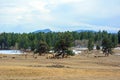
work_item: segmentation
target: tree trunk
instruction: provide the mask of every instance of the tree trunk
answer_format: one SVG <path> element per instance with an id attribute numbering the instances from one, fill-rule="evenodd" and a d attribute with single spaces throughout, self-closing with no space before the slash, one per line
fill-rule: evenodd
<path id="1" fill-rule="evenodd" d="M 41 53 L 40 52 L 38 56 L 41 56 L 43 54 Z"/>

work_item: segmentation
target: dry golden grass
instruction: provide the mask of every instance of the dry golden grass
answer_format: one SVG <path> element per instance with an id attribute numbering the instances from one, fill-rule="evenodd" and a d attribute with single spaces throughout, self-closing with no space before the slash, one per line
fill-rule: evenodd
<path id="1" fill-rule="evenodd" d="M 115 55 L 108 57 L 104 57 L 96 58 L 89 56 L 91 57 L 82 56 L 78 55 L 70 58 L 64 59 L 46 59 L 46 57 L 44 56 L 40 56 L 36 59 L 29 55 L 26 60 L 25 57 L 20 55 L 12 55 L 7 55 L 7 57 L 0 59 L 0 80 L 120 80 L 120 56 L 113 56 Z M 13 56 L 16 58 L 14 59 L 12 59 Z"/>

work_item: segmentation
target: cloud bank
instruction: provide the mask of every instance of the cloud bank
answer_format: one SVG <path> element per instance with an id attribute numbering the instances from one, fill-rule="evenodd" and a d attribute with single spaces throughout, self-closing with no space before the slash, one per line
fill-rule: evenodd
<path id="1" fill-rule="evenodd" d="M 65 31 L 69 30 L 70 31 L 82 29 L 85 30 L 97 30 L 95 31 L 102 30 L 106 30 L 110 32 L 117 32 L 120 28 L 120 23 L 119 25 L 120 17 L 120 4 L 119 6 L 120 0 L 1 0 L 0 3 L 0 28 L 1 28 L 0 32 L 31 32 L 39 29 L 43 29 L 48 28 L 55 31 Z"/>

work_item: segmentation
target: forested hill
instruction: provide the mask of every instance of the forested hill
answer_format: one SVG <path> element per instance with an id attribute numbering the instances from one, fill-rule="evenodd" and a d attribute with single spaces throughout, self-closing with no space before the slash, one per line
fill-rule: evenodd
<path id="1" fill-rule="evenodd" d="M 87 31 L 83 32 L 85 31 L 81 32 L 56 32 L 58 33 L 54 32 L 42 33 L 43 32 L 39 33 L 22 33 L 24 34 L 16 33 L 1 33 L 0 36 L 0 49 L 13 49 L 15 48 L 20 49 L 24 49 L 31 48 L 32 50 L 36 49 L 36 46 L 37 48 L 39 42 L 42 41 L 46 42 L 50 48 L 54 47 L 57 41 L 61 39 L 61 38 L 65 38 L 68 42 L 69 40 L 72 41 L 72 46 L 75 46 L 77 43 L 75 44 L 75 40 L 76 41 L 82 41 L 84 45 L 84 42 L 90 39 L 93 39 L 91 40 L 95 43 L 94 44 L 102 45 L 101 44 L 102 39 L 106 37 L 107 38 L 112 41 L 114 46 L 115 46 L 119 43 L 118 42 L 120 43 L 120 32 L 119 30 L 118 34 L 107 33 L 106 31 L 93 32 L 89 31 Z M 79 44 L 79 42 L 78 43 Z"/>
<path id="2" fill-rule="evenodd" d="M 45 29 L 43 30 L 38 30 L 33 32 L 33 33 L 37 33 L 44 32 L 44 33 L 53 32 L 49 29 Z"/>

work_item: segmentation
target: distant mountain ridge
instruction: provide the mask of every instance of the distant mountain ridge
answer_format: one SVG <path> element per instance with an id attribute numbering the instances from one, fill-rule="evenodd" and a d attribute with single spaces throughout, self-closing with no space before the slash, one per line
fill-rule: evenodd
<path id="1" fill-rule="evenodd" d="M 77 33 L 84 32 L 95 32 L 97 31 L 89 30 L 76 30 L 72 32 L 79 32 Z"/>
<path id="2" fill-rule="evenodd" d="M 37 33 L 44 32 L 42 33 L 54 32 L 60 32 L 58 31 L 53 31 L 49 29 L 45 29 L 41 30 L 37 30 L 32 33 Z M 89 30 L 76 30 L 74 31 L 69 31 L 72 32 L 78 32 L 76 33 L 85 32 L 95 32 L 97 31 Z"/>
<path id="3" fill-rule="evenodd" d="M 44 30 L 39 30 L 32 32 L 35 33 L 39 33 L 42 32 L 44 33 L 53 32 L 49 29 L 42 29 Z"/>

